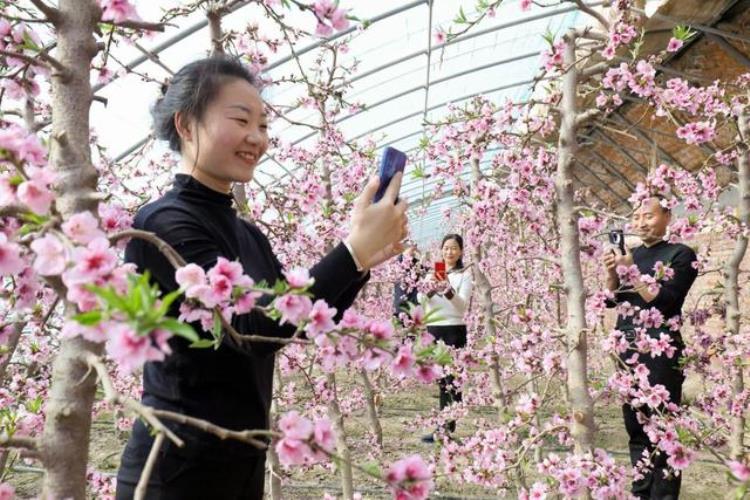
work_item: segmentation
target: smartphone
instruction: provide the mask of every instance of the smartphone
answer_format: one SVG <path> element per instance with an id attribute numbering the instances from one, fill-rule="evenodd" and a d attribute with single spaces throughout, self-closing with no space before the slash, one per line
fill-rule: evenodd
<path id="1" fill-rule="evenodd" d="M 624 237 L 623 229 L 618 229 L 616 230 L 611 230 L 609 233 L 609 240 L 611 244 L 618 247 L 622 256 L 626 254 L 625 248 Z"/>
<path id="2" fill-rule="evenodd" d="M 406 156 L 403 152 L 391 147 L 386 147 L 382 156 L 379 168 L 379 174 L 380 184 L 372 202 L 377 202 L 384 196 L 385 192 L 393 177 L 399 172 L 403 172 L 405 167 L 406 160 Z"/>
<path id="3" fill-rule="evenodd" d="M 446 271 L 445 262 L 443 261 L 438 261 L 434 263 L 434 270 L 436 279 L 442 281 L 446 279 Z"/>

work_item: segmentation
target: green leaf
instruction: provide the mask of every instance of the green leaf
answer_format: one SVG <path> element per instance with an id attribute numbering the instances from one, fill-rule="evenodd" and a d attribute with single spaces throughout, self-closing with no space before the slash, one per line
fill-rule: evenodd
<path id="1" fill-rule="evenodd" d="M 691 29 L 690 26 L 684 25 L 678 25 L 673 28 L 673 36 L 679 40 L 686 41 L 697 33 Z"/>
<path id="2" fill-rule="evenodd" d="M 96 295 L 98 297 L 104 302 L 108 309 L 113 309 L 128 313 L 136 312 L 128 307 L 128 302 L 111 287 L 100 287 L 93 285 L 86 285 L 85 288 Z"/>
<path id="3" fill-rule="evenodd" d="M 450 352 L 443 345 L 439 345 L 436 350 L 434 358 L 435 362 L 439 365 L 444 366 L 448 365 L 452 363 L 452 357 Z"/>
<path id="4" fill-rule="evenodd" d="M 220 342 L 219 342 L 221 338 L 222 334 L 222 330 L 221 317 L 218 312 L 214 311 L 214 322 L 213 326 L 212 331 L 213 336 L 216 341 L 215 345 L 215 349 L 218 349 Z"/>
<path id="5" fill-rule="evenodd" d="M 76 321 L 80 324 L 86 326 L 92 326 L 97 325 L 101 321 L 103 316 L 102 311 L 98 310 L 94 310 L 81 313 L 76 315 L 71 318 Z"/>
<path id="6" fill-rule="evenodd" d="M 377 462 L 368 462 L 361 465 L 361 468 L 365 470 L 369 474 L 375 477 L 382 477 L 381 473 L 380 468 Z"/>
<path id="7" fill-rule="evenodd" d="M 157 318 L 163 317 L 167 312 L 172 303 L 182 294 L 182 289 L 177 289 L 164 296 L 162 299 L 162 302 L 160 306 L 157 310 Z"/>
<path id="8" fill-rule="evenodd" d="M 175 334 L 192 341 L 196 342 L 200 340 L 200 338 L 196 332 L 190 324 L 182 322 L 173 318 L 164 318 L 159 324 L 160 328 L 171 331 Z"/>
<path id="9" fill-rule="evenodd" d="M 458 16 L 457 17 L 455 22 L 458 24 L 462 24 L 466 23 L 467 20 L 463 7 L 460 7 Z"/>
<path id="10" fill-rule="evenodd" d="M 28 32 L 24 31 L 23 36 L 24 47 L 35 51 L 41 51 L 41 47 L 38 46 L 33 40 Z"/>
<path id="11" fill-rule="evenodd" d="M 205 348 L 214 347 L 215 343 L 215 340 L 211 339 L 201 338 L 191 343 L 189 347 L 192 348 Z"/>
<path id="12" fill-rule="evenodd" d="M 41 396 L 37 396 L 34 400 L 28 400 L 25 404 L 28 411 L 35 414 L 39 413 L 42 407 L 43 400 Z"/>

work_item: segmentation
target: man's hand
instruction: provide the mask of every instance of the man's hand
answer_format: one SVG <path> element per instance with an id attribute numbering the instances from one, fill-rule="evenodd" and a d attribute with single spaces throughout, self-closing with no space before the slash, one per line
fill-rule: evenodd
<path id="1" fill-rule="evenodd" d="M 620 285 L 619 278 L 616 270 L 619 265 L 623 265 L 627 267 L 631 266 L 633 263 L 633 256 L 627 248 L 625 255 L 620 254 L 618 250 L 614 249 L 609 249 L 604 251 L 602 258 L 602 264 L 606 274 L 605 279 L 607 288 L 612 291 L 616 291 Z"/>

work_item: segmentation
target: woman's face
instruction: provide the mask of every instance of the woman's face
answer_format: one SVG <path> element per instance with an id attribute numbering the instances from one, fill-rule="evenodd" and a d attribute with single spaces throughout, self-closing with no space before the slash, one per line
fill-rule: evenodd
<path id="1" fill-rule="evenodd" d="M 201 121 L 192 123 L 187 136 L 183 136 L 183 145 L 182 152 L 184 168 L 201 182 L 219 191 L 228 192 L 233 182 L 245 183 L 251 181 L 257 163 L 268 147 L 267 118 L 262 100 L 257 89 L 242 79 L 232 79 L 221 85 L 218 93 L 208 106 Z"/>
<path id="2" fill-rule="evenodd" d="M 443 259 L 446 264 L 446 266 L 450 268 L 455 266 L 457 262 L 462 256 L 462 251 L 456 240 L 452 239 L 449 239 L 444 242 L 441 250 Z"/>

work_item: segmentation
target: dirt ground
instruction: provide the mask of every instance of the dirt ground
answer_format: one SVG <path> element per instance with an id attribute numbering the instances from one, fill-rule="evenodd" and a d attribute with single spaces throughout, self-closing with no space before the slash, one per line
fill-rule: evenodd
<path id="1" fill-rule="evenodd" d="M 416 428 L 412 423 L 416 416 L 427 412 L 437 405 L 437 388 L 423 387 L 408 394 L 390 395 L 384 399 L 380 412 L 384 436 L 384 451 L 387 462 L 412 453 L 420 453 L 426 456 L 437 452 L 437 445 L 421 444 L 419 437 L 429 430 Z M 703 455 L 685 473 L 681 498 L 685 500 L 698 500 L 730 498 L 733 490 L 722 469 L 711 456 Z M 295 499 L 321 498 L 324 493 L 336 494 L 338 490 L 338 477 L 331 471 L 318 466 L 304 473 L 296 472 L 284 481 L 283 498 Z M 93 466 L 98 470 L 114 474 L 118 466 L 120 453 L 127 437 L 116 435 L 110 416 L 104 416 L 95 422 L 91 453 Z M 618 407 L 599 407 L 595 418 L 599 428 L 597 436 L 597 446 L 608 450 L 620 461 L 627 463 L 626 438 Z M 471 499 L 516 498 L 515 492 L 499 492 L 479 487 L 462 485 L 454 481 L 442 479 L 437 481 L 436 488 L 431 499 Z M 20 498 L 32 497 L 39 492 L 41 474 L 32 467 L 17 464 L 17 470 L 11 473 L 9 480 L 16 488 Z M 389 492 L 381 485 L 355 472 L 355 486 L 365 499 L 390 498 Z M 364 435 L 367 431 L 365 416 L 363 410 L 353 419 L 347 421 L 347 433 L 354 438 Z M 366 461 L 364 448 L 354 448 L 351 452 L 356 461 Z M 473 415 L 492 419 L 493 408 L 474 410 Z M 471 430 L 467 425 L 461 426 L 459 421 L 458 437 L 470 434 Z"/>

